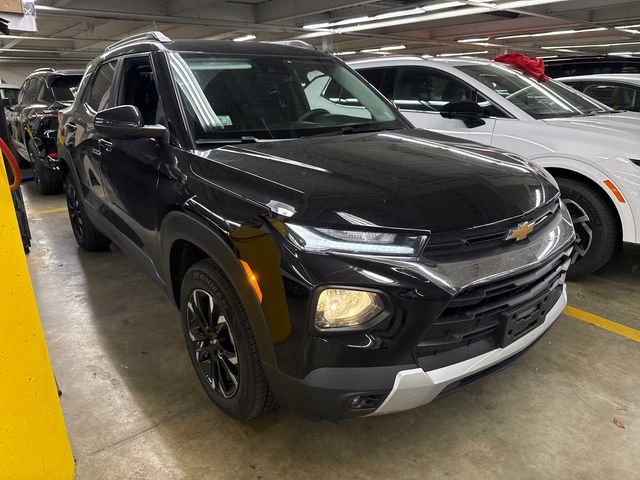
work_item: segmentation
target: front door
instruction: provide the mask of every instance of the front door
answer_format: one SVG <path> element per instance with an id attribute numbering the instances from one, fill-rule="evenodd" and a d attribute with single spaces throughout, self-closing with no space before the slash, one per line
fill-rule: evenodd
<path id="1" fill-rule="evenodd" d="M 124 246 L 134 249 L 140 256 L 144 267 L 155 269 L 151 264 L 150 253 L 157 243 L 158 216 L 156 206 L 156 196 L 159 177 L 160 154 L 164 146 L 157 140 L 148 138 L 120 139 L 101 137 L 98 141 L 99 145 L 103 183 L 109 207 L 108 217 L 115 227 L 117 236 L 124 240 Z M 162 123 L 166 125 L 151 56 L 147 54 L 125 57 L 121 62 L 115 105 L 134 105 L 139 109 L 147 125 Z"/>
<path id="2" fill-rule="evenodd" d="M 485 144 L 491 146 L 495 120 L 488 113 L 484 119 L 485 124 L 474 128 L 467 127 L 461 120 L 444 118 L 440 114 L 441 109 L 449 103 L 461 101 L 470 101 L 477 102 L 482 106 L 488 103 L 484 98 L 480 97 L 477 91 L 458 79 L 444 72 L 420 66 L 397 67 L 392 99 L 403 114 L 414 126 L 439 133 Z"/>

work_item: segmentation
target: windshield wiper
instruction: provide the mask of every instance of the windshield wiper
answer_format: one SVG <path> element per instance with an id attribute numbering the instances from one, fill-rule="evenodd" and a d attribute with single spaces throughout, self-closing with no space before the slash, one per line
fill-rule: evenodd
<path id="1" fill-rule="evenodd" d="M 240 137 L 231 138 L 209 139 L 199 139 L 195 140 L 196 145 L 199 146 L 214 145 L 218 146 L 222 145 L 235 144 L 258 143 L 260 140 L 253 136 L 244 136 Z"/>
<path id="2" fill-rule="evenodd" d="M 339 135 L 344 135 L 376 132 L 388 130 L 395 130 L 399 128 L 384 127 L 377 125 L 371 125 L 365 124 L 363 125 L 352 125 L 344 126 L 339 129 L 321 133 L 317 134 L 306 135 L 306 137 L 317 137 Z"/>

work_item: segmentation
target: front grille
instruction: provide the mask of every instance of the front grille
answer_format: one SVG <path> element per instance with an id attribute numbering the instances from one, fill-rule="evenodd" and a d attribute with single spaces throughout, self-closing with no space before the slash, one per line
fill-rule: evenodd
<path id="1" fill-rule="evenodd" d="M 562 287 L 570 261 L 569 253 L 565 253 L 532 270 L 482 285 L 468 288 L 454 297 L 439 317 L 431 326 L 416 347 L 416 354 L 421 364 L 426 365 L 431 369 L 453 362 L 450 355 L 440 360 L 436 358 L 446 352 L 461 350 L 453 356 L 455 361 L 460 361 L 499 347 L 505 346 L 521 337 L 541 324 L 549 310 L 557 301 L 562 293 Z"/>
<path id="2" fill-rule="evenodd" d="M 471 255 L 480 253 L 492 249 L 502 249 L 505 245 L 505 239 L 510 229 L 519 224 L 526 221 L 535 226 L 535 230 L 526 241 L 534 240 L 545 232 L 545 227 L 560 211 L 560 199 L 556 199 L 544 205 L 526 215 L 513 219 L 457 232 L 441 233 L 432 233 L 422 255 L 431 260 L 444 261 L 455 261 L 458 257 L 467 258 Z"/>

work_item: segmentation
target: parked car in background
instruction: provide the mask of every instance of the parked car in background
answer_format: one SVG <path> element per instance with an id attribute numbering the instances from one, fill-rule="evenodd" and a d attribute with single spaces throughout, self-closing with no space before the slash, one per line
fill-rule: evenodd
<path id="1" fill-rule="evenodd" d="M 112 241 L 131 256 L 170 296 L 179 308 L 188 352 L 202 387 L 221 410 L 243 420 L 263 414 L 275 400 L 296 412 L 331 419 L 389 413 L 419 406 L 509 364 L 552 325 L 566 304 L 564 281 L 574 242 L 571 220 L 551 176 L 524 160 L 490 147 L 412 128 L 388 101 L 336 58 L 314 50 L 269 44 L 194 40 L 174 41 L 157 32 L 122 40 L 90 64 L 74 104 L 61 113 L 59 150 L 71 225 L 78 244 L 88 250 L 106 249 Z M 351 100 L 347 109 L 325 98 L 317 84 L 332 82 Z"/>
<path id="2" fill-rule="evenodd" d="M 595 272 L 608 262 L 622 241 L 640 244 L 640 115 L 635 113 L 620 113 L 557 81 L 541 82 L 503 63 L 474 58 L 428 59 L 417 57 L 388 57 L 351 62 L 352 66 L 384 94 L 393 101 L 415 126 L 497 147 L 520 155 L 547 169 L 559 184 L 564 200 L 572 214 L 578 238 L 574 261 L 569 273 L 575 277 Z M 336 97 L 329 85 L 333 100 L 341 104 L 349 100 L 341 94 Z"/>
<path id="3" fill-rule="evenodd" d="M 55 70 L 51 68 L 43 68 L 37 70 L 27 77 L 21 88 L 15 105 L 8 108 L 7 115 L 11 145 L 15 155 L 28 162 L 33 169 L 35 181 L 41 194 L 62 193 L 63 179 L 59 167 L 57 150 L 58 112 L 72 103 L 83 74 L 81 70 Z"/>
<path id="4" fill-rule="evenodd" d="M 553 78 L 599 74 L 629 74 L 640 73 L 640 58 L 618 56 L 612 55 L 601 56 L 591 56 L 563 57 L 552 59 L 545 59 L 545 73 Z"/>
<path id="5" fill-rule="evenodd" d="M 638 74 L 610 74 L 579 76 L 558 78 L 557 80 L 603 103 L 616 110 L 636 111 L 640 111 L 640 73 Z"/>
<path id="6" fill-rule="evenodd" d="M 6 84 L 0 84 L 0 100 L 2 100 L 3 106 L 8 107 L 12 106 L 16 104 L 20 88 L 20 87 L 14 85 Z"/>

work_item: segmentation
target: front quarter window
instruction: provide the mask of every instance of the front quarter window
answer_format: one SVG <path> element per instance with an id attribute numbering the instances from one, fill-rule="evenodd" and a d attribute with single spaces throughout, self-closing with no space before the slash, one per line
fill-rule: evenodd
<path id="1" fill-rule="evenodd" d="M 394 109 L 376 92 L 349 69 L 335 59 L 317 56 L 293 56 L 249 55 L 227 56 L 205 53 L 183 53 L 171 52 L 169 58 L 172 74 L 196 143 L 202 144 L 239 138 L 282 139 L 337 132 L 344 128 L 364 125 L 382 129 L 405 128 L 406 124 L 397 115 Z"/>

